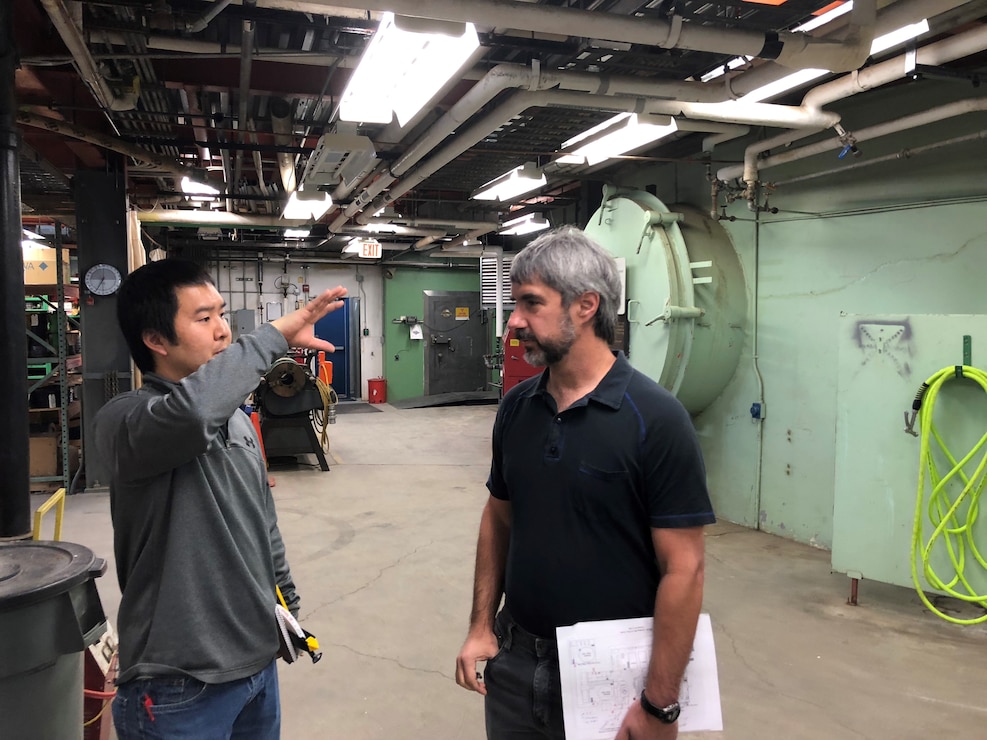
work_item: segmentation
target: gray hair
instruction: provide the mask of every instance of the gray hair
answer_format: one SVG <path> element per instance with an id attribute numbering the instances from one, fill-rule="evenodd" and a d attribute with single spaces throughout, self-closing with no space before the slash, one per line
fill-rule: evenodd
<path id="1" fill-rule="evenodd" d="M 513 284 L 528 283 L 538 280 L 560 293 L 563 307 L 567 308 L 586 291 L 599 294 L 600 303 L 593 322 L 595 334 L 611 345 L 614 341 L 621 288 L 618 270 L 613 256 L 579 229 L 574 227 L 563 227 L 548 232 L 535 239 L 513 258 L 510 277 Z"/>

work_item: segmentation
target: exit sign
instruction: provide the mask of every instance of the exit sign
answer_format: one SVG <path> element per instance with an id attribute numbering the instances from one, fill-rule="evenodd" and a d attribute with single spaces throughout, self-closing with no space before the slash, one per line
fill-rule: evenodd
<path id="1" fill-rule="evenodd" d="M 381 243 L 376 240 L 363 240 L 360 245 L 360 251 L 359 255 L 361 258 L 374 259 L 379 259 L 381 256 Z"/>

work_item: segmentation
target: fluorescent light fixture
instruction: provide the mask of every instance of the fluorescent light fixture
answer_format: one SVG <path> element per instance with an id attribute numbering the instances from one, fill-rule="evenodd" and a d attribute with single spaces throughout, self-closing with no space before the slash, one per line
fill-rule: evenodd
<path id="1" fill-rule="evenodd" d="M 705 74 L 700 77 L 700 81 L 704 82 L 708 82 L 721 76 L 730 71 L 746 64 L 752 59 L 752 57 L 740 56 L 733 59 Z"/>
<path id="2" fill-rule="evenodd" d="M 775 97 L 825 75 L 830 74 L 827 70 L 810 68 L 800 70 L 767 84 L 748 93 L 733 102 L 739 102 L 754 103 Z"/>
<path id="3" fill-rule="evenodd" d="M 879 53 L 917 37 L 929 31 L 930 29 L 927 19 L 905 26 L 876 38 L 872 41 L 871 55 Z"/>
<path id="4" fill-rule="evenodd" d="M 318 191 L 304 191 L 300 189 L 292 192 L 282 214 L 283 218 L 291 220 L 317 220 L 322 217 L 332 204 L 332 199 L 329 193 Z"/>
<path id="5" fill-rule="evenodd" d="M 302 229 L 285 229 L 284 234 L 284 238 L 296 238 L 300 239 L 309 237 L 312 230 L 308 229 L 300 228 Z"/>
<path id="6" fill-rule="evenodd" d="M 200 202 L 213 200 L 220 192 L 219 190 L 203 183 L 193 181 L 186 176 L 181 179 L 181 190 L 191 200 Z"/>
<path id="7" fill-rule="evenodd" d="M 392 113 L 397 115 L 399 125 L 404 126 L 459 70 L 480 46 L 475 25 L 400 16 L 385 11 L 376 33 L 368 45 L 341 98 L 338 117 L 344 121 L 388 124 L 392 119 Z"/>
<path id="8" fill-rule="evenodd" d="M 853 7 L 852 0 L 840 5 L 792 29 L 793 32 L 808 32 L 822 26 L 851 11 Z"/>
<path id="9" fill-rule="evenodd" d="M 621 113 L 569 140 L 563 143 L 562 148 L 565 153 L 556 162 L 567 164 L 585 164 L 591 166 L 637 149 L 666 137 L 678 130 L 675 121 L 666 116 L 651 116 L 633 113 Z"/>
<path id="10" fill-rule="evenodd" d="M 505 222 L 502 227 L 499 233 L 503 235 L 522 235 L 547 229 L 551 226 L 548 221 L 542 214 L 536 213 L 530 213 L 523 216 Z"/>
<path id="11" fill-rule="evenodd" d="M 471 199 L 506 201 L 547 184 L 547 177 L 539 170 L 534 162 L 529 162 L 524 165 L 514 169 L 485 184 L 471 195 Z"/>

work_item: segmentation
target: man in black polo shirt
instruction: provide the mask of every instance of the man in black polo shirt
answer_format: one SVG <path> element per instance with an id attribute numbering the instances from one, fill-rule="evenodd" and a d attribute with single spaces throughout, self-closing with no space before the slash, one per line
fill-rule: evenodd
<path id="1" fill-rule="evenodd" d="M 539 237 L 515 257 L 510 274 L 515 307 L 507 325 L 525 345 L 525 360 L 548 369 L 511 390 L 501 402 L 494 428 L 492 466 L 487 485 L 491 495 L 482 514 L 477 548 L 474 594 L 469 633 L 457 661 L 457 683 L 485 695 L 487 736 L 491 739 L 564 738 L 555 628 L 575 622 L 653 616 L 655 638 L 643 694 L 628 710 L 616 738 L 668 740 L 678 737 L 678 691 L 691 650 L 702 599 L 704 566 L 703 526 L 714 522 L 700 448 L 688 413 L 671 394 L 631 366 L 622 354 L 611 352 L 621 291 L 614 258 L 578 229 L 563 228 Z M 487 660 L 482 679 L 475 664 Z"/>

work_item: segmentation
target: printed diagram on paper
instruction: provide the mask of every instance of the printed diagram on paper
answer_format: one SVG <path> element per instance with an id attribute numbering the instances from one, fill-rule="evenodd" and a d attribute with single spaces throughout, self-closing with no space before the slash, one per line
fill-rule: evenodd
<path id="1" fill-rule="evenodd" d="M 572 740 L 612 740 L 619 728 L 627 709 L 642 691 L 650 658 L 652 638 L 652 618 L 582 623 L 557 630 L 566 736 Z M 679 731 L 722 730 L 716 663 L 709 616 L 704 614 L 700 618 L 693 650 L 680 691 L 679 699 L 682 709 Z"/>

